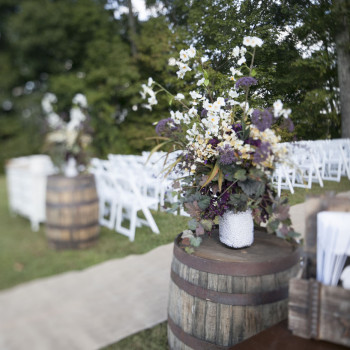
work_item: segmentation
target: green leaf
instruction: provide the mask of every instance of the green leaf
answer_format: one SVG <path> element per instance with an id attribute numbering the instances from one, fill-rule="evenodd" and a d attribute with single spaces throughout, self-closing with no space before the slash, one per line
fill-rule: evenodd
<path id="1" fill-rule="evenodd" d="M 205 79 L 204 84 L 206 86 L 210 85 L 209 84 L 209 80 L 207 79 Z"/>
<path id="2" fill-rule="evenodd" d="M 246 170 L 244 169 L 240 169 L 236 171 L 233 175 L 234 178 L 238 180 L 242 181 L 246 180 L 247 176 L 246 178 Z"/>
<path id="3" fill-rule="evenodd" d="M 194 251 L 195 250 L 191 247 L 186 247 L 185 250 L 188 254 L 192 254 Z"/>
<path id="4" fill-rule="evenodd" d="M 195 247 L 197 247 L 201 244 L 202 240 L 202 238 L 200 237 L 191 237 L 190 240 L 191 245 Z"/>
<path id="5" fill-rule="evenodd" d="M 169 106 L 171 106 L 173 102 L 173 98 L 169 99 Z"/>
<path id="6" fill-rule="evenodd" d="M 191 230 L 195 230 L 197 227 L 197 221 L 194 219 L 190 219 L 192 220 L 188 221 L 188 228 Z"/>
<path id="7" fill-rule="evenodd" d="M 255 69 L 254 68 L 251 72 L 251 76 L 253 77 L 256 76 L 257 73 Z"/>
<path id="8" fill-rule="evenodd" d="M 207 81 L 209 79 L 209 75 L 207 71 L 203 69 L 204 76 Z"/>
<path id="9" fill-rule="evenodd" d="M 265 190 L 265 185 L 263 182 L 259 181 L 251 180 L 252 179 L 247 179 L 247 180 L 243 182 L 241 181 L 238 182 L 238 184 L 242 189 L 247 196 L 250 197 L 254 196 L 256 198 L 260 197 L 264 192 Z"/>
<path id="10" fill-rule="evenodd" d="M 210 197 L 208 196 L 203 196 L 201 197 L 203 198 L 198 201 L 198 205 L 201 210 L 203 210 L 207 209 L 210 203 Z"/>
<path id="11" fill-rule="evenodd" d="M 205 220 L 201 220 L 200 223 L 203 226 L 204 230 L 209 231 L 212 229 L 213 222 L 210 220 L 209 220 L 203 219 Z"/>

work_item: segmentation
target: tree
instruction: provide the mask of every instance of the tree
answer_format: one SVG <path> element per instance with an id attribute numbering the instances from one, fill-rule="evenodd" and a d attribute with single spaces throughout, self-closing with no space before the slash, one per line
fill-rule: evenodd
<path id="1" fill-rule="evenodd" d="M 342 0 L 334 0 L 334 9 L 336 16 L 335 16 L 338 20 L 338 24 L 335 36 L 336 49 L 337 53 L 338 76 L 340 92 L 340 104 L 342 120 L 342 138 L 350 138 L 350 99 L 349 95 L 350 87 L 350 5 L 348 1 Z"/>

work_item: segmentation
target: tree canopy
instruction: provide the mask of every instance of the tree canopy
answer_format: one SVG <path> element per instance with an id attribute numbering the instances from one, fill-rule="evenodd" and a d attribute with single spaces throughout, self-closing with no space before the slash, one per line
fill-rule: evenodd
<path id="1" fill-rule="evenodd" d="M 139 86 L 150 77 L 164 84 L 172 91 L 186 91 L 186 81 L 178 81 L 168 66 L 168 59 L 191 44 L 210 58 L 220 81 L 220 74 L 228 72 L 230 67 L 230 52 L 247 35 L 259 36 L 265 42 L 255 63 L 261 72 L 258 76 L 263 102 L 270 105 L 279 98 L 293 110 L 292 118 L 296 126 L 295 138 L 307 139 L 340 137 L 343 125 L 343 137 L 349 137 L 349 96 L 342 94 L 350 82 L 350 60 L 349 21 L 350 5 L 345 0 L 285 0 L 281 1 L 237 0 L 192 0 L 190 6 L 186 0 L 162 0 L 162 14 L 141 22 L 132 10 L 132 1 L 90 0 L 0 0 L 0 64 L 2 68 L 2 78 L 0 82 L 0 139 L 2 143 L 1 164 L 10 157 L 40 152 L 46 126 L 39 102 L 46 91 L 54 92 L 58 98 L 58 112 L 68 114 L 72 97 L 77 93 L 84 93 L 88 98 L 94 133 L 93 153 L 97 156 L 105 156 L 109 153 L 137 153 L 153 145 L 146 138 L 155 134 L 152 123 L 167 116 L 169 109 L 168 101 L 164 99 L 152 112 L 140 108 Z M 116 18 L 113 11 L 123 4 L 129 8 L 129 12 Z M 147 0 L 149 6 L 160 4 L 159 0 Z M 343 121 L 339 115 L 343 111 Z"/>

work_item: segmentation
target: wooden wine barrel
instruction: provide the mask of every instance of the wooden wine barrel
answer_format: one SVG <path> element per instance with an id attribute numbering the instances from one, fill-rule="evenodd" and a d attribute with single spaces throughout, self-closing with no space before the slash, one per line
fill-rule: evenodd
<path id="1" fill-rule="evenodd" d="M 47 181 L 46 202 L 46 235 L 48 239 L 49 246 L 56 249 L 81 249 L 86 248 L 96 243 L 99 233 L 99 206 L 95 183 L 94 175 L 89 174 L 85 175 L 81 175 L 71 178 L 59 175 L 49 176 Z"/>
<path id="2" fill-rule="evenodd" d="M 214 232 L 211 237 L 205 236 L 201 245 L 191 255 L 185 252 L 179 245 L 179 237 L 175 240 L 170 283 L 168 311 L 168 341 L 171 350 L 186 349 L 227 349 L 236 344 L 287 318 L 288 314 L 288 285 L 289 279 L 295 276 L 300 268 L 300 248 L 276 237 L 263 232 L 255 232 L 254 244 L 250 248 L 238 249 L 228 248 L 219 241 L 218 232 Z"/>

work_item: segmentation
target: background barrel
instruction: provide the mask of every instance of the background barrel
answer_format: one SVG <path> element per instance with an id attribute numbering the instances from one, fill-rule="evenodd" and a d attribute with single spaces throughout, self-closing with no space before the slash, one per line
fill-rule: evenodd
<path id="1" fill-rule="evenodd" d="M 295 276 L 299 270 L 300 251 L 296 246 L 274 236 L 261 232 L 255 232 L 255 238 L 252 246 L 244 249 L 233 249 L 225 246 L 218 240 L 218 231 L 211 236 L 204 237 L 202 244 L 192 255 L 188 254 L 180 247 L 177 239 L 174 245 L 174 255 L 172 263 L 168 310 L 168 340 L 170 349 L 226 349 L 287 318 L 288 312 L 288 287 L 289 279 Z"/>
<path id="2" fill-rule="evenodd" d="M 94 176 L 90 174 L 86 175 L 81 175 L 70 178 L 58 175 L 49 176 L 47 181 L 46 202 L 46 234 L 48 241 L 50 247 L 57 249 L 79 249 L 86 248 L 96 243 L 99 233 L 99 206 Z"/>

